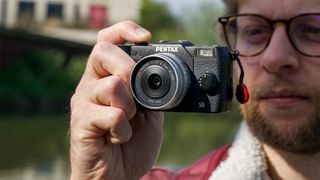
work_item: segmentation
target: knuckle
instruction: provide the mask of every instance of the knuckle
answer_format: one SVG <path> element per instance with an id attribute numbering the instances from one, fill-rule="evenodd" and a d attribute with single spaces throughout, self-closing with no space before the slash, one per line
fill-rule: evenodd
<path id="1" fill-rule="evenodd" d="M 85 105 L 83 104 L 87 104 L 83 101 L 85 101 L 86 94 L 86 90 L 89 88 L 86 87 L 80 90 L 81 91 L 76 92 L 71 96 L 70 101 L 70 109 L 73 110 L 79 108 L 79 107 Z"/>
<path id="2" fill-rule="evenodd" d="M 129 107 L 127 114 L 128 112 L 128 118 L 131 119 L 134 117 L 137 111 L 137 108 L 135 104 L 133 98 L 132 101 L 130 104 L 131 104 L 130 109 Z"/>
<path id="3" fill-rule="evenodd" d="M 118 32 L 115 31 L 116 26 L 114 24 L 113 26 L 103 29 L 99 31 L 98 30 L 97 37 L 97 42 L 106 42 L 111 41 L 110 36 L 112 34 L 116 35 L 114 34 Z M 105 37 L 109 37 L 110 38 L 105 38 Z"/>
<path id="4" fill-rule="evenodd" d="M 89 109 L 89 105 L 88 102 L 84 101 L 83 100 L 79 94 L 78 92 L 71 97 L 70 104 L 70 126 L 71 128 L 76 126 L 81 120 L 85 118 L 86 114 L 88 114 L 87 111 L 83 111 Z"/>
<path id="5" fill-rule="evenodd" d="M 70 99 L 70 106 L 71 110 L 74 109 L 74 108 L 78 102 L 79 97 L 78 99 L 78 93 L 76 93 L 72 95 Z"/>
<path id="6" fill-rule="evenodd" d="M 101 53 L 105 53 L 105 52 L 110 50 L 114 48 L 115 45 L 110 42 L 106 41 L 104 41 L 96 43 L 94 47 L 93 46 L 92 54 L 94 55 L 98 54 L 99 56 Z"/>
<path id="7" fill-rule="evenodd" d="M 106 96 L 110 96 L 107 98 L 111 100 L 111 106 L 117 107 L 119 108 L 123 108 L 123 109 L 127 116 L 127 118 L 131 119 L 134 115 L 136 112 L 136 108 L 133 97 L 128 86 L 127 85 L 124 80 L 117 76 L 108 76 L 108 81 L 104 83 L 106 87 Z M 108 97 L 99 97 L 102 98 L 106 98 Z M 117 103 L 112 103 L 113 102 L 114 102 L 117 101 Z"/>
<path id="8" fill-rule="evenodd" d="M 108 32 L 108 28 L 104 28 L 104 29 L 99 30 L 97 34 L 97 38 L 98 40 L 101 39 L 104 35 L 105 34 Z"/>
<path id="9" fill-rule="evenodd" d="M 120 123 L 126 120 L 127 120 L 127 118 L 124 110 L 123 110 L 119 108 L 115 108 L 112 112 L 110 112 L 111 119 L 114 119 L 113 124 L 112 122 L 113 126 L 115 126 Z"/>
<path id="10" fill-rule="evenodd" d="M 70 124 L 70 128 L 73 129 L 74 129 L 75 126 L 76 128 L 77 123 L 80 121 L 81 117 L 80 113 L 78 113 L 79 111 L 72 110 L 71 113 Z"/>
<path id="11" fill-rule="evenodd" d="M 109 76 L 108 79 L 108 83 L 105 83 L 108 89 L 108 92 L 111 94 L 119 94 L 117 93 L 124 91 L 122 90 L 125 86 L 123 81 L 120 77 L 116 76 L 112 75 L 114 76 Z"/>
<path id="12" fill-rule="evenodd" d="M 128 121 L 132 119 L 136 113 L 136 109 L 135 107 L 131 107 L 130 105 L 125 106 L 127 107 L 117 108 L 117 109 L 112 115 L 113 118 L 117 119 L 118 124 L 119 123 L 125 120 L 126 121 Z"/>
<path id="13" fill-rule="evenodd" d="M 133 27 L 137 27 L 138 25 L 134 22 L 130 20 L 124 20 L 124 21 L 117 23 L 107 28 L 103 29 L 99 31 L 98 31 L 97 35 L 97 39 L 98 41 L 104 39 L 104 37 L 112 32 L 116 32 L 119 33 L 119 29 L 121 31 L 131 29 Z"/>
<path id="14" fill-rule="evenodd" d="M 83 112 L 84 106 L 81 107 L 75 106 L 71 109 L 70 125 L 71 129 L 72 129 L 77 126 L 78 123 L 83 119 L 85 114 Z"/>
<path id="15" fill-rule="evenodd" d="M 88 139 L 88 133 L 82 129 L 76 130 L 76 131 L 71 129 L 71 134 L 70 132 L 71 138 L 71 142 L 78 143 L 86 143 L 86 142 Z"/>
<path id="16" fill-rule="evenodd" d="M 119 24 L 121 28 L 126 29 L 130 27 L 138 26 L 136 23 L 130 20 L 126 20 L 119 23 Z"/>
<path id="17" fill-rule="evenodd" d="M 123 72 L 123 76 L 126 77 L 128 82 L 131 82 L 129 81 L 132 73 L 133 67 L 134 69 L 134 64 L 132 64 L 128 63 L 128 68 L 126 68 Z"/>
<path id="18" fill-rule="evenodd" d="M 93 48 L 93 49 L 89 58 L 89 60 L 93 66 L 98 67 L 100 67 L 104 62 L 109 60 L 110 59 L 106 58 L 106 53 L 110 53 L 114 48 L 114 46 L 116 46 L 109 42 L 104 41 L 96 44 L 95 45 Z"/>

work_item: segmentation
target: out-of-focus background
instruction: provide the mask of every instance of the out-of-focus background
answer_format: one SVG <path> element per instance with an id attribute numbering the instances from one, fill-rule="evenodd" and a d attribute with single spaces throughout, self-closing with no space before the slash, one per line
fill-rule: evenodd
<path id="1" fill-rule="evenodd" d="M 68 153 L 69 100 L 83 72 L 87 58 L 95 42 L 95 37 L 98 31 L 120 21 L 128 19 L 135 21 L 150 30 L 153 34 L 152 41 L 188 39 L 195 44 L 217 44 L 219 34 L 213 27 L 218 16 L 222 14 L 223 5 L 217 0 L 92 0 L 0 0 L 0 179 L 11 180 L 40 180 L 47 179 L 51 180 L 69 179 Z M 240 122 L 240 117 L 236 102 L 231 112 L 219 114 L 172 113 L 166 113 L 164 141 L 157 165 L 180 169 L 189 165 L 202 155 L 226 143 L 230 143 Z"/>

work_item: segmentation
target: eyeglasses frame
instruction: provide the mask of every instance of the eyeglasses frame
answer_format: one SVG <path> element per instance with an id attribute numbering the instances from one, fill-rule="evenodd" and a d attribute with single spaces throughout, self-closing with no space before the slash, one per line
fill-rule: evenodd
<path id="1" fill-rule="evenodd" d="M 320 55 L 310 55 L 305 53 L 298 49 L 290 33 L 290 28 L 292 21 L 298 18 L 303 16 L 318 15 L 320 16 L 320 13 L 306 13 L 300 14 L 289 19 L 279 19 L 271 20 L 264 16 L 256 14 L 246 13 L 242 13 L 244 14 L 235 14 L 227 16 L 219 17 L 218 20 L 222 25 L 225 39 L 228 45 L 231 47 L 231 45 L 228 38 L 227 31 L 227 24 L 231 21 L 229 20 L 236 17 L 247 16 L 253 16 L 261 18 L 265 20 L 269 25 L 270 28 L 271 26 L 272 31 L 271 35 L 266 44 L 264 48 L 256 53 L 252 55 L 243 55 L 240 51 L 240 56 L 246 57 L 250 57 L 255 56 L 261 53 L 268 47 L 271 40 L 271 37 L 274 31 L 274 25 L 277 23 L 281 23 L 285 25 L 285 27 L 288 38 L 294 49 L 300 53 L 305 56 L 312 57 L 320 57 Z"/>

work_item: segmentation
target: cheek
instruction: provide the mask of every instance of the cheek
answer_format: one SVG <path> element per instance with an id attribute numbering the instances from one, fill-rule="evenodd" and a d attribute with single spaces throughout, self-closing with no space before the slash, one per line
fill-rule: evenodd
<path id="1" fill-rule="evenodd" d="M 303 77 L 306 81 L 307 80 L 311 81 L 310 80 L 314 82 L 314 84 L 318 84 L 320 84 L 315 82 L 319 82 L 320 78 L 320 58 L 314 59 L 310 59 L 306 59 L 306 60 L 302 59 L 306 62 L 305 63 L 301 65 L 301 70 L 305 72 Z"/>

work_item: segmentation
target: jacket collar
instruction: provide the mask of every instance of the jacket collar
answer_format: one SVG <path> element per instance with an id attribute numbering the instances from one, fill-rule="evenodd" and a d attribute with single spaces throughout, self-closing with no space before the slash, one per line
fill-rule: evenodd
<path id="1" fill-rule="evenodd" d="M 254 137 L 249 129 L 247 124 L 243 121 L 238 132 L 234 142 L 228 153 L 228 157 L 225 161 L 221 162 L 215 171 L 213 171 L 209 179 L 210 180 L 271 180 L 267 173 L 267 166 L 265 154 L 262 149 L 261 143 Z"/>

